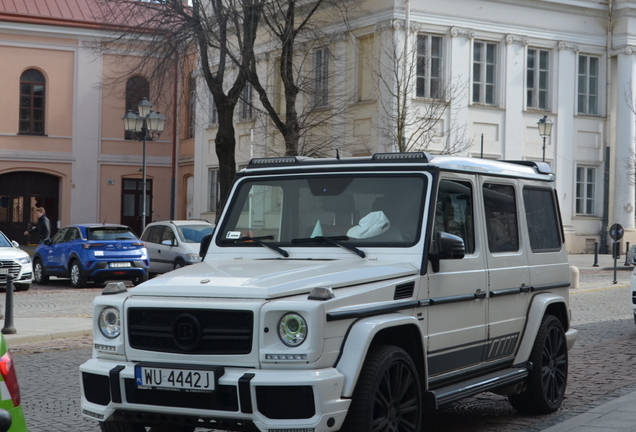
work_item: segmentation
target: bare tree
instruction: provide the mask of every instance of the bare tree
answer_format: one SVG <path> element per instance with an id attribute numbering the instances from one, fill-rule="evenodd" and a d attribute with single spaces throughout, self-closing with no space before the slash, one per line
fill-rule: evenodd
<path id="1" fill-rule="evenodd" d="M 148 78 L 155 88 L 163 89 L 172 87 L 170 82 L 178 77 L 182 82 L 181 88 L 187 89 L 191 75 L 201 75 L 213 97 L 217 112 L 219 125 L 215 139 L 215 148 L 219 163 L 219 202 L 223 203 L 228 195 L 236 173 L 234 111 L 246 82 L 247 63 L 251 56 L 262 6 L 259 0 L 192 0 L 185 2 L 178 0 L 143 1 L 100 0 L 101 21 L 111 23 L 110 29 L 115 30 L 111 39 L 96 46 L 99 50 L 121 53 L 122 65 L 127 66 L 118 77 L 111 77 L 111 84 L 135 75 L 142 75 Z M 170 92 L 159 92 L 156 97 L 168 104 Z M 235 73 L 228 73 L 232 65 L 243 66 Z M 131 58 L 136 58 L 137 62 L 131 62 Z"/>
<path id="2" fill-rule="evenodd" d="M 321 156 L 332 153 L 336 143 L 341 141 L 344 123 L 342 117 L 346 104 L 345 92 L 338 93 L 334 84 L 337 76 L 334 65 L 340 60 L 330 49 L 331 36 L 338 33 L 346 22 L 346 2 L 336 2 L 332 0 L 315 0 L 311 2 L 300 2 L 296 0 L 272 0 L 263 3 L 262 21 L 266 30 L 266 48 L 279 57 L 275 63 L 274 70 L 263 75 L 259 74 L 257 55 L 254 51 L 247 69 L 248 80 L 257 93 L 262 110 L 261 121 L 273 126 L 282 138 L 286 155 L 302 155 Z M 273 74 L 280 83 L 268 84 L 267 77 Z M 327 26 L 333 31 L 331 35 L 321 31 Z"/>
<path id="3" fill-rule="evenodd" d="M 457 110 L 453 108 L 454 103 L 465 95 L 469 83 L 459 77 L 444 83 L 441 72 L 441 62 L 430 52 L 436 50 L 430 39 L 415 37 L 409 33 L 405 44 L 404 36 L 405 32 L 391 26 L 390 30 L 382 32 L 378 49 L 367 56 L 366 62 L 371 72 L 383 122 L 378 123 L 378 135 L 400 152 L 419 151 L 433 151 L 440 154 L 457 154 L 463 152 L 472 145 L 473 139 L 467 136 L 467 125 L 457 122 Z"/>

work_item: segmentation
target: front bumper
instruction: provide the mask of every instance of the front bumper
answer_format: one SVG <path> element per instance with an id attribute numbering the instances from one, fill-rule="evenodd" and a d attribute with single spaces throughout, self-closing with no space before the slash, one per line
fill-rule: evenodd
<path id="1" fill-rule="evenodd" d="M 136 388 L 134 377 L 134 363 L 92 359 L 80 366 L 82 394 L 82 412 L 86 417 L 103 421 L 115 420 L 140 421 L 148 424 L 172 422 L 176 424 L 205 425 L 230 430 L 252 430 L 265 431 L 276 430 L 330 432 L 339 430 L 345 418 L 351 400 L 340 398 L 345 377 L 335 369 L 303 370 L 269 370 L 225 367 L 214 394 L 189 393 L 158 390 L 140 390 Z"/>

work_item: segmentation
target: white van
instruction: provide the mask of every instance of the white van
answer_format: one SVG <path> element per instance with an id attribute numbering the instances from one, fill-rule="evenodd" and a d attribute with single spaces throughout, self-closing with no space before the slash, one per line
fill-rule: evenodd
<path id="1" fill-rule="evenodd" d="M 569 350 L 575 342 L 577 331 L 571 328 L 568 302 L 569 268 L 552 172 L 547 164 L 536 162 L 505 162 L 410 153 L 336 159 L 289 158 L 255 159 L 238 175 L 203 262 L 174 271 L 127 290 L 110 286 L 94 301 L 94 357 L 81 366 L 83 414 L 99 421 L 102 431 L 111 432 L 170 423 L 172 430 L 192 431 L 195 426 L 234 430 L 273 431 L 369 431 L 372 424 L 391 422 L 393 430 L 420 430 L 427 410 L 488 390 L 507 395 L 514 408 L 524 412 L 549 413 L 558 409 L 566 393 Z"/>

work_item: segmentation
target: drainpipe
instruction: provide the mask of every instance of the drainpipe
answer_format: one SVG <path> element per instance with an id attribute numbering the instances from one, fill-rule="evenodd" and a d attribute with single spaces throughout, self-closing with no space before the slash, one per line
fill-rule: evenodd
<path id="1" fill-rule="evenodd" d="M 611 131 L 610 112 L 611 106 L 610 102 L 612 81 L 611 61 L 613 14 L 613 0 L 608 0 L 608 7 L 607 37 L 606 58 L 606 118 L 604 124 L 605 149 L 604 154 L 605 161 L 604 168 L 604 182 L 603 215 L 599 253 L 604 254 L 608 253 L 607 240 L 607 235 L 609 215 L 609 189 L 610 175 L 609 171 L 610 159 L 610 135 Z"/>

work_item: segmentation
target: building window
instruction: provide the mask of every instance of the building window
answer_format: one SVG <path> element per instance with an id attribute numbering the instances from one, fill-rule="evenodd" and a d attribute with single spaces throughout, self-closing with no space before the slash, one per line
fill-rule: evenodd
<path id="1" fill-rule="evenodd" d="M 315 50 L 314 79 L 314 95 L 315 97 L 314 106 L 318 108 L 328 106 L 329 101 L 328 98 L 329 64 L 329 49 L 324 47 Z"/>
<path id="2" fill-rule="evenodd" d="M 138 105 L 142 100 L 145 97 L 149 99 L 150 95 L 149 86 L 148 82 L 144 77 L 136 76 L 129 79 L 126 84 L 126 96 L 125 100 L 126 104 L 126 113 L 129 109 L 134 113 L 138 113 Z M 125 134 L 125 139 L 132 139 L 130 132 L 126 131 Z"/>
<path id="3" fill-rule="evenodd" d="M 482 41 L 474 41 L 473 48 L 473 73 L 472 82 L 473 88 L 472 95 L 473 93 L 472 101 L 476 104 L 495 105 L 497 101 L 496 88 L 497 46 L 495 43 L 490 43 Z"/>
<path id="4" fill-rule="evenodd" d="M 374 53 L 374 35 L 373 34 L 358 38 L 358 47 L 357 100 L 360 101 L 368 101 L 374 99 L 374 93 L 372 69 L 372 65 L 376 65 Z"/>
<path id="5" fill-rule="evenodd" d="M 578 74 L 578 99 L 577 108 L 578 114 L 598 115 L 599 58 L 585 55 L 579 55 Z"/>
<path id="6" fill-rule="evenodd" d="M 45 88 L 45 79 L 42 73 L 33 69 L 31 69 L 24 72 L 20 78 L 20 96 L 19 119 L 19 133 L 28 134 L 44 134 Z"/>
<path id="7" fill-rule="evenodd" d="M 550 52 L 546 50 L 534 49 L 528 49 L 527 54 L 526 86 L 527 96 L 527 107 L 530 109 L 549 110 L 549 68 Z"/>
<path id="8" fill-rule="evenodd" d="M 440 99 L 442 96 L 442 84 L 441 80 L 443 47 L 442 43 L 443 39 L 439 36 L 425 35 L 418 35 L 417 48 L 417 65 L 416 96 L 425 98 Z"/>
<path id="9" fill-rule="evenodd" d="M 217 168 L 212 168 L 208 170 L 208 211 L 212 212 L 216 212 L 219 204 L 218 201 L 219 193 L 218 170 Z"/>
<path id="10" fill-rule="evenodd" d="M 209 127 L 215 126 L 218 125 L 219 120 L 218 119 L 218 113 L 217 109 L 216 104 L 212 95 L 210 95 L 209 98 L 209 106 L 208 119 Z"/>
<path id="11" fill-rule="evenodd" d="M 188 134 L 187 138 L 194 138 L 195 134 L 196 114 L 196 79 L 191 77 L 189 84 L 190 89 L 188 110 L 189 120 Z"/>
<path id="12" fill-rule="evenodd" d="M 576 176 L 576 213 L 583 215 L 595 215 L 595 195 L 596 173 L 596 168 L 590 167 L 577 167 Z"/>
<path id="13" fill-rule="evenodd" d="M 242 91 L 240 99 L 240 103 L 239 112 L 241 120 L 251 120 L 253 115 L 252 96 L 252 86 L 247 82 Z"/>

